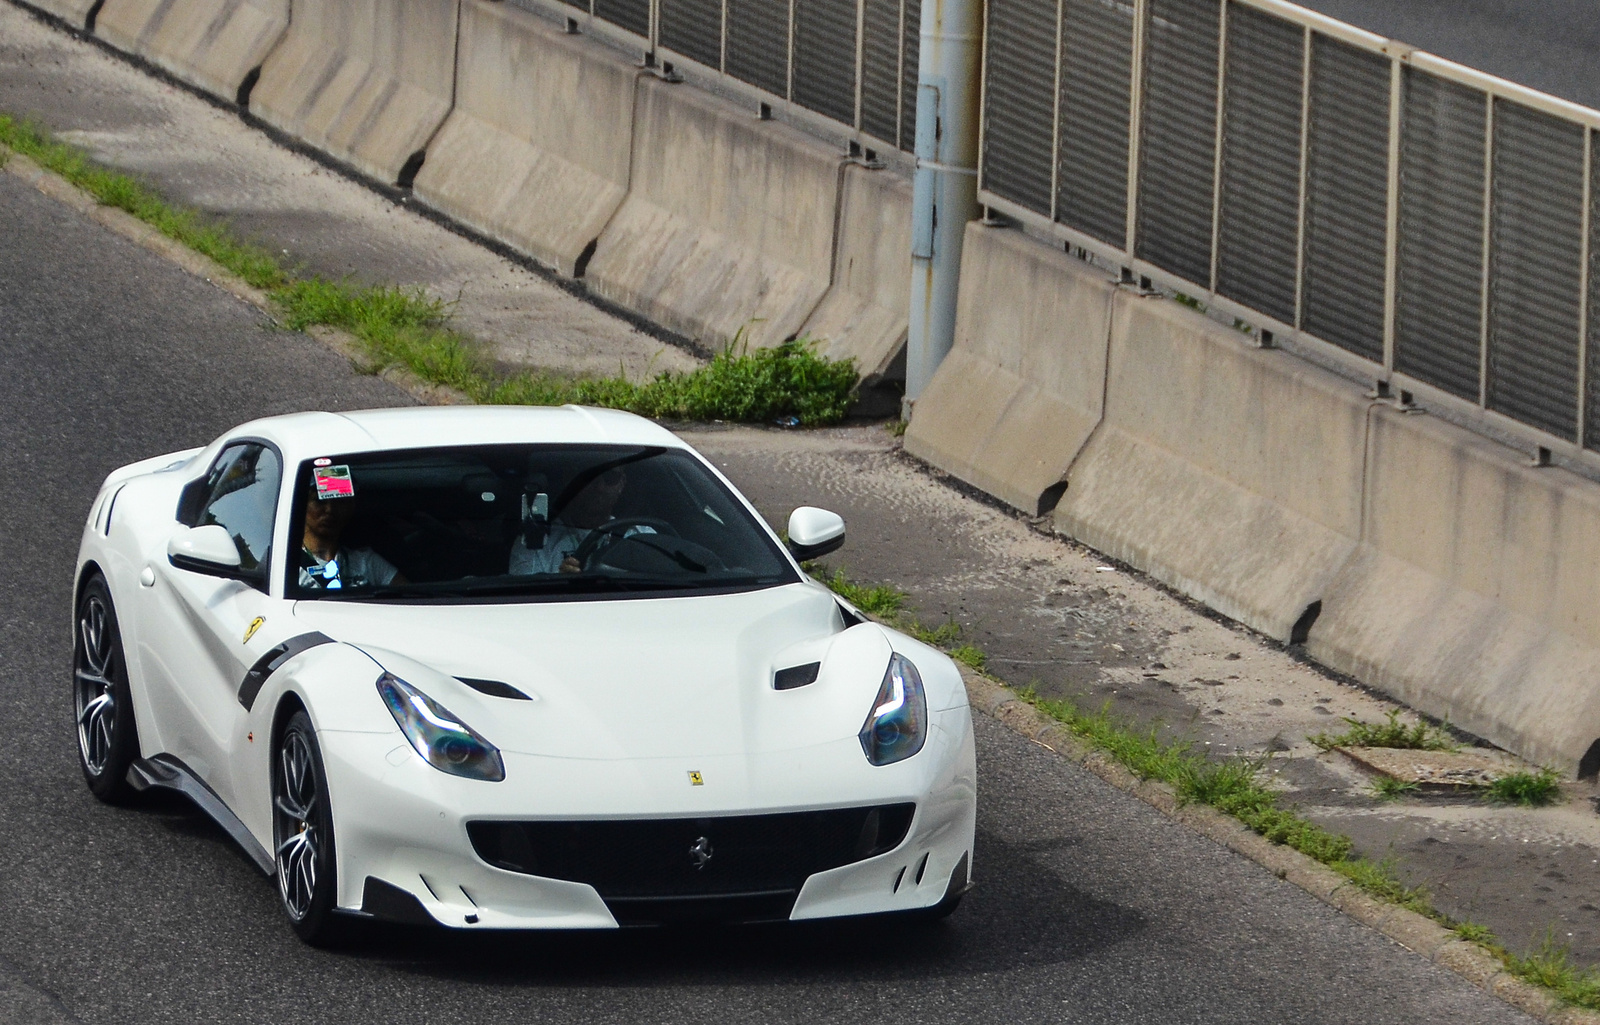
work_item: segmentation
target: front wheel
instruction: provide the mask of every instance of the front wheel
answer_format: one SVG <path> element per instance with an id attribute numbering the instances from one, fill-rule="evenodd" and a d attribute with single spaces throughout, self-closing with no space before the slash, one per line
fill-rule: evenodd
<path id="1" fill-rule="evenodd" d="M 272 785 L 275 863 L 281 903 L 295 933 L 308 943 L 320 946 L 332 941 L 338 924 L 334 911 L 337 886 L 335 849 L 326 778 L 315 733 L 308 715 L 303 710 L 295 713 L 284 727 L 274 751 Z"/>
<path id="2" fill-rule="evenodd" d="M 89 789 L 99 800 L 115 804 L 126 802 L 134 792 L 126 777 L 139 749 L 123 647 L 109 589 L 103 577 L 96 575 L 87 581 L 81 593 L 76 614 L 73 668 L 73 691 L 80 766 Z"/>

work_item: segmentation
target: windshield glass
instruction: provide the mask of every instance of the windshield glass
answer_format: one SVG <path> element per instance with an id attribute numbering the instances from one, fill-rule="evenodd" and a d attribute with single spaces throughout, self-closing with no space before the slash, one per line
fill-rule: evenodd
<path id="1" fill-rule="evenodd" d="M 694 457 L 680 450 L 655 447 L 583 445 L 501 445 L 329 456 L 301 464 L 291 528 L 298 557 L 290 561 L 287 594 L 302 598 L 490 598 L 520 596 L 623 596 L 637 592 L 728 590 L 770 586 L 797 580 L 791 565 L 733 494 Z"/>

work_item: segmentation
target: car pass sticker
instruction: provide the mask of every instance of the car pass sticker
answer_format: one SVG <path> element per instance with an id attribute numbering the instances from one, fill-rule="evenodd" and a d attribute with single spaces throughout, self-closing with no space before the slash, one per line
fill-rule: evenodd
<path id="1" fill-rule="evenodd" d="M 353 483 L 348 464 L 314 468 L 314 477 L 318 500 L 354 497 Z"/>

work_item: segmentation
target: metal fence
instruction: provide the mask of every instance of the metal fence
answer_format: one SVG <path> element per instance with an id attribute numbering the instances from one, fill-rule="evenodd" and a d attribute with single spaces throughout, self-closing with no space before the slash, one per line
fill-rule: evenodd
<path id="1" fill-rule="evenodd" d="M 1532 438 L 1600 451 L 1600 315 L 1591 316 L 1589 282 L 1600 269 L 1599 218 L 1592 217 L 1592 172 L 1600 114 L 1403 47 L 1279 0 L 987 0 L 979 202 L 1281 337 L 1302 340 L 1357 370 L 1437 402 L 1486 411 L 1491 421 Z"/>
<path id="2" fill-rule="evenodd" d="M 585 0 L 565 5 L 625 33 L 659 61 L 692 66 L 754 88 L 776 100 L 789 103 L 829 119 L 893 151 L 913 149 L 920 12 L 920 0 Z"/>

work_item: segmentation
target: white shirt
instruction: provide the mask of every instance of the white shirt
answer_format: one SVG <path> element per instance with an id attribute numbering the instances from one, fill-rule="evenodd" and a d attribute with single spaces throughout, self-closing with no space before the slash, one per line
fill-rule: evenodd
<path id="1" fill-rule="evenodd" d="M 298 582 L 301 588 L 315 590 L 333 590 L 371 586 L 385 586 L 392 582 L 399 570 L 371 549 L 340 549 L 332 560 L 324 560 L 308 549 L 302 550 L 314 563 L 316 572 L 310 567 L 300 566 Z M 327 579 L 326 568 L 330 562 L 337 562 L 337 573 L 333 580 Z"/>
<path id="2" fill-rule="evenodd" d="M 519 535 L 512 544 L 509 562 L 509 574 L 526 575 L 559 572 L 561 563 L 576 550 L 593 531 L 557 521 L 550 524 L 543 546 L 538 549 L 529 549 Z M 623 531 L 620 536 L 656 532 L 646 525 L 634 525 Z"/>

